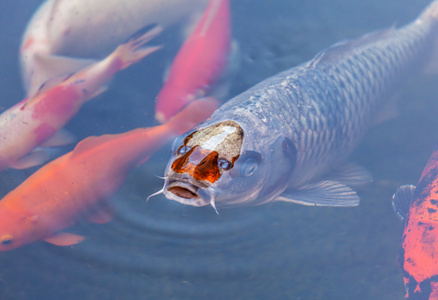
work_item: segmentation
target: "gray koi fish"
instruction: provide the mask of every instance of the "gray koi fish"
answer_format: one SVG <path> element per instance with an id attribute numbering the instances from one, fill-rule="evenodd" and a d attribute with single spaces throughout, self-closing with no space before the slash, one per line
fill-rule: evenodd
<path id="1" fill-rule="evenodd" d="M 173 148 L 173 154 L 166 169 L 164 188 L 155 194 L 163 193 L 168 199 L 194 206 L 215 206 L 259 205 L 274 201 L 284 201 L 306 205 L 321 206 L 357 206 L 360 198 L 350 186 L 372 180 L 366 170 L 356 165 L 345 163 L 347 157 L 356 147 L 394 92 L 406 78 L 430 66 L 433 56 L 435 38 L 438 33 L 438 0 L 436 0 L 413 22 L 399 29 L 392 28 L 367 34 L 355 40 L 338 43 L 320 52 L 310 61 L 267 79 L 225 103 L 209 119 L 191 132 L 176 139 Z"/>

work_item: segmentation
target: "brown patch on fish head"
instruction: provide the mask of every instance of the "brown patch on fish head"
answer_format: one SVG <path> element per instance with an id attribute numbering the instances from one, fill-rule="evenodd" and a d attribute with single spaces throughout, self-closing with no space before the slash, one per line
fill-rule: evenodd
<path id="1" fill-rule="evenodd" d="M 173 162 L 167 174 L 167 178 L 169 183 L 166 190 L 180 198 L 187 199 L 196 199 L 198 196 L 198 189 L 205 189 L 219 180 L 223 173 L 232 169 L 236 160 L 239 158 L 243 142 L 244 132 L 242 128 L 234 121 L 224 121 L 195 131 L 186 137 L 181 145 L 177 149 L 175 154 L 176 158 Z M 205 206 L 210 202 L 203 201 Z M 182 187 L 180 182 L 184 182 Z"/>

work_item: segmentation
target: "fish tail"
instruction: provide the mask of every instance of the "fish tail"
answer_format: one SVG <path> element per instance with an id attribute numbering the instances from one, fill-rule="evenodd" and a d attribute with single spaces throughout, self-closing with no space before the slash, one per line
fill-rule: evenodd
<path id="1" fill-rule="evenodd" d="M 122 44 L 114 51 L 113 55 L 119 59 L 122 64 L 120 69 L 124 69 L 133 64 L 152 53 L 162 48 L 162 46 L 157 46 L 143 47 L 143 45 L 160 34 L 163 30 L 161 26 L 156 26 L 145 33 L 138 33 L 131 37 L 126 43 Z"/>
<path id="2" fill-rule="evenodd" d="M 423 71 L 423 73 L 432 74 L 438 74 L 438 0 L 433 0 L 429 5 L 420 15 L 417 20 L 417 22 L 422 23 L 427 23 L 432 24 L 434 38 L 432 46 L 433 46 L 430 60 L 429 61 Z"/>

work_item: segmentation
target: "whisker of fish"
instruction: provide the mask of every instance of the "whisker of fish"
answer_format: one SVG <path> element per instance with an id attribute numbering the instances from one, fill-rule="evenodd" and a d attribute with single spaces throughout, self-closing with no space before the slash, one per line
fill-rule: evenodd
<path id="1" fill-rule="evenodd" d="M 219 214 L 219 213 L 215 204 L 215 199 L 214 194 L 215 193 L 211 192 L 211 197 L 210 204 L 213 208 L 215 211 L 218 216 Z"/>
<path id="2" fill-rule="evenodd" d="M 161 176 L 158 176 L 160 175 L 153 174 L 154 176 L 160 179 L 166 180 L 168 178 L 164 176 L 165 177 Z"/>
<path id="3" fill-rule="evenodd" d="M 148 202 L 148 200 L 152 197 L 160 194 L 164 192 L 164 186 L 163 188 L 155 193 L 154 193 L 147 197 L 146 202 Z"/>

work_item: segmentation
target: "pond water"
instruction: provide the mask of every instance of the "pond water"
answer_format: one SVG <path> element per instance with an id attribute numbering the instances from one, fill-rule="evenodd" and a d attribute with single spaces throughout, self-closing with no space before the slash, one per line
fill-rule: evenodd
<path id="1" fill-rule="evenodd" d="M 368 168 L 374 176 L 374 181 L 358 190 L 362 203 L 356 208 L 305 207 L 286 203 L 273 203 L 264 206 L 220 209 L 218 214 L 210 207 L 199 208 L 182 205 L 159 195 L 146 202 L 147 197 L 162 187 L 162 176 L 170 154 L 170 145 L 164 147 L 147 162 L 131 172 L 124 186 L 110 201 L 117 213 L 114 221 L 104 225 L 80 222 L 68 230 L 86 236 L 86 241 L 72 246 L 58 247 L 41 241 L 9 252 L 0 252 L 0 299 L 302 299 L 403 299 L 404 291 L 401 269 L 397 261 L 402 226 L 391 209 L 391 197 L 399 185 L 407 183 L 415 184 L 438 139 L 437 76 L 418 75 L 411 78 L 398 92 L 400 111 L 397 118 L 372 128 L 350 159 Z M 342 39 L 355 37 L 375 29 L 404 24 L 414 19 L 427 4 L 426 0 L 307 1 L 283 0 L 273 1 L 241 0 L 231 2 L 233 36 L 240 46 L 241 66 L 233 75 L 230 98 L 272 75 L 312 58 L 318 51 Z M 172 28 L 156 40 L 167 45 L 163 50 L 122 72 L 113 79 L 108 91 L 86 104 L 75 118 L 66 126 L 79 140 L 91 135 L 123 132 L 131 129 L 156 125 L 153 119 L 155 98 L 162 85 L 164 71 L 181 43 L 176 37 L 177 28 Z M 41 2 L 32 0 L 1 0 L 0 5 L 0 110 L 6 109 L 24 97 L 18 65 L 18 51 L 21 35 L 30 17 Z M 8 170 L 0 173 L 0 196 L 4 196 L 38 168 L 25 170 Z M 74 146 L 67 146 L 60 151 L 70 150 Z"/>

